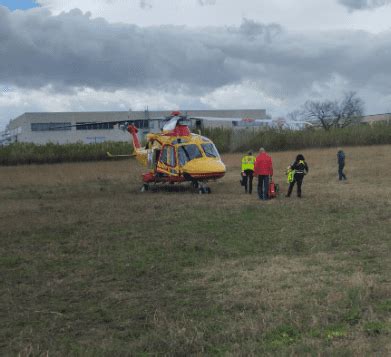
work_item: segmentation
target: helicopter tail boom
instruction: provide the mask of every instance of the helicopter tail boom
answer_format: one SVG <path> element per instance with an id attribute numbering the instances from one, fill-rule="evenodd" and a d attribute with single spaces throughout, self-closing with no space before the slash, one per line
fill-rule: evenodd
<path id="1" fill-rule="evenodd" d="M 138 136 L 138 131 L 137 127 L 131 124 L 129 126 L 128 124 L 127 131 L 129 132 L 133 139 L 133 144 L 135 151 L 139 150 L 141 147 L 140 142 Z"/>

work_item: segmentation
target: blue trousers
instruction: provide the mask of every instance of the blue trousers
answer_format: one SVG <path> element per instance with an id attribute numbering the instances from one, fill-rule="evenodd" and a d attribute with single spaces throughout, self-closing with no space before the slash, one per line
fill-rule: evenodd
<path id="1" fill-rule="evenodd" d="M 259 175 L 258 178 L 258 194 L 260 199 L 263 200 L 268 200 L 269 178 L 269 176 L 267 175 Z"/>
<path id="2" fill-rule="evenodd" d="M 338 168 L 339 180 L 343 180 L 342 179 L 346 180 L 346 177 L 344 173 L 343 172 L 344 166 L 346 165 L 339 165 Z"/>

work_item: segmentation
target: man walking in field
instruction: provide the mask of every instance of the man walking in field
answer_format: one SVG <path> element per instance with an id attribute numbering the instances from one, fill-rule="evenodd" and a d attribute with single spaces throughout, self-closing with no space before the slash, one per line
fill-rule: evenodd
<path id="1" fill-rule="evenodd" d="M 268 200 L 269 180 L 273 173 L 273 168 L 272 159 L 266 152 L 264 148 L 260 148 L 259 153 L 255 161 L 254 170 L 254 174 L 258 176 L 258 195 L 261 200 Z"/>
<path id="2" fill-rule="evenodd" d="M 252 186 L 254 170 L 255 157 L 253 155 L 251 151 L 249 151 L 247 155 L 243 156 L 242 161 L 241 168 L 243 185 L 245 188 L 245 193 L 253 194 L 252 193 Z"/>
<path id="3" fill-rule="evenodd" d="M 345 180 L 347 179 L 345 173 L 344 175 L 343 171 L 345 164 L 345 153 L 340 149 L 337 154 L 338 164 L 338 168 L 339 180 L 341 181 L 342 179 Z"/>

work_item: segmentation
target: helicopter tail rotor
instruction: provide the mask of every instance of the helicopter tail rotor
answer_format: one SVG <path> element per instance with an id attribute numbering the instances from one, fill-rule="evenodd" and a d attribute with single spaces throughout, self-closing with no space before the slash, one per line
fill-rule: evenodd
<path id="1" fill-rule="evenodd" d="M 122 124 L 119 124 L 119 129 L 121 129 L 123 131 L 127 131 L 127 129 L 129 124 L 130 123 L 126 122 Z"/>

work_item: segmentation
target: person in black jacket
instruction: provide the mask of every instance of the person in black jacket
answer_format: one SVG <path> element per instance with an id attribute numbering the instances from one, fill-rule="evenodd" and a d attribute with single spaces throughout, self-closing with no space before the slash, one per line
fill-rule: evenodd
<path id="1" fill-rule="evenodd" d="M 290 197 L 291 193 L 296 182 L 297 184 L 297 195 L 300 199 L 301 197 L 301 192 L 302 194 L 301 188 L 304 176 L 308 173 L 309 169 L 307 163 L 306 164 L 303 154 L 299 154 L 294 162 L 289 168 L 293 170 L 294 170 L 294 178 L 292 182 L 290 182 L 288 190 L 286 197 Z"/>
<path id="2" fill-rule="evenodd" d="M 339 180 L 341 181 L 342 179 L 345 180 L 347 179 L 346 176 L 343 171 L 345 164 L 345 153 L 340 149 L 337 154 L 338 164 L 338 168 Z"/>

